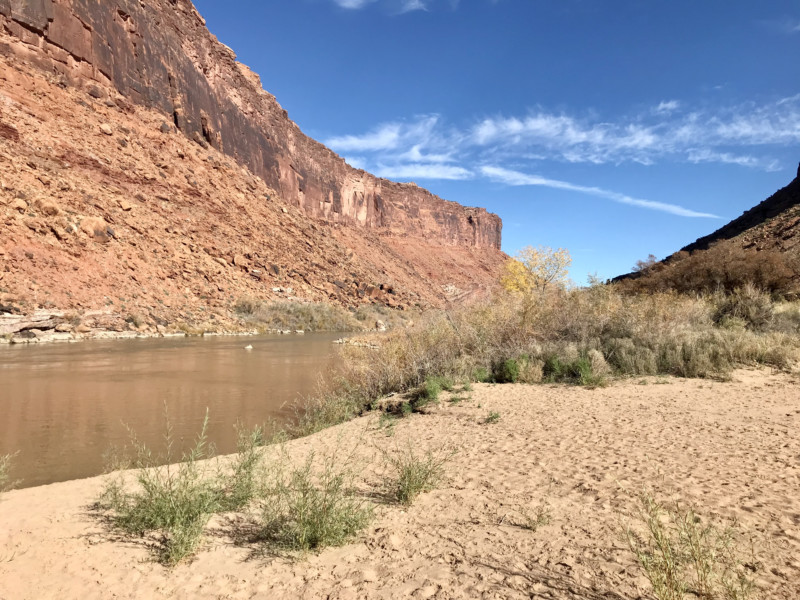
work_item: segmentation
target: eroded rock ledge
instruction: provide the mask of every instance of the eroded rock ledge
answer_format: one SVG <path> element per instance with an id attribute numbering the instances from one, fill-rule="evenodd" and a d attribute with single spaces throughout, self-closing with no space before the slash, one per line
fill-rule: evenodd
<path id="1" fill-rule="evenodd" d="M 500 249 L 502 224 L 500 218 L 480 208 L 467 208 L 442 199 L 413 184 L 394 183 L 352 168 L 331 150 L 304 135 L 272 96 L 263 90 L 258 76 L 236 60 L 235 54 L 208 32 L 204 21 L 190 0 L 0 0 L 0 27 L 21 43 L 0 45 L 0 53 L 25 59 L 62 78 L 64 83 L 86 89 L 93 95 L 103 95 L 111 87 L 132 103 L 158 109 L 165 115 L 164 132 L 174 127 L 201 145 L 210 145 L 240 162 L 309 216 L 337 223 L 352 224 L 400 235 L 413 234 L 448 245 Z"/>

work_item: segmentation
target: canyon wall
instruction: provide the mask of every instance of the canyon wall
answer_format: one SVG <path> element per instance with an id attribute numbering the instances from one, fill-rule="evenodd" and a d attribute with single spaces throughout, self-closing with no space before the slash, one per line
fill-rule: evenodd
<path id="1" fill-rule="evenodd" d="M 25 59 L 58 76 L 64 84 L 88 89 L 92 86 L 111 87 L 130 103 L 156 109 L 165 115 L 166 127 L 175 127 L 198 144 L 210 146 L 235 159 L 310 217 L 383 231 L 398 236 L 421 236 L 445 245 L 500 249 L 502 224 L 500 218 L 481 208 L 469 208 L 444 200 L 413 184 L 394 183 L 353 168 L 328 148 L 304 135 L 272 96 L 263 90 L 258 76 L 237 61 L 234 53 L 208 32 L 204 21 L 190 0 L 0 0 L 0 27 L 24 44 L 0 45 L 0 54 L 23 53 Z"/>

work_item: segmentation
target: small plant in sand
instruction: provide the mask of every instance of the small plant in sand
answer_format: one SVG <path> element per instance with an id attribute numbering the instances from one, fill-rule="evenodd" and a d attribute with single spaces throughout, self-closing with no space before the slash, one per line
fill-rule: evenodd
<path id="1" fill-rule="evenodd" d="M 500 421 L 501 417 L 500 413 L 495 411 L 491 411 L 484 421 L 485 424 L 494 424 Z"/>
<path id="2" fill-rule="evenodd" d="M 221 495 L 217 485 L 217 480 L 209 475 L 199 461 L 209 457 L 207 437 L 208 415 L 194 445 L 182 458 L 182 463 L 172 465 L 174 439 L 171 426 L 167 420 L 165 466 L 155 466 L 160 463 L 149 448 L 132 436 L 136 450 L 136 457 L 132 466 L 139 469 L 135 478 L 138 485 L 132 490 L 121 473 L 109 480 L 100 500 L 100 505 L 111 509 L 113 524 L 128 534 L 143 536 L 151 532 L 161 532 L 161 537 L 156 548 L 156 554 L 159 561 L 166 565 L 174 565 L 194 552 L 202 536 L 203 530 L 211 515 L 221 508 Z"/>
<path id="3" fill-rule="evenodd" d="M 383 451 L 385 462 L 389 472 L 386 482 L 389 493 L 399 502 L 406 505 L 411 505 L 420 494 L 431 491 L 437 487 L 444 477 L 446 464 L 450 461 L 455 454 L 455 450 L 450 449 L 428 450 L 423 453 L 415 451 L 409 440 L 404 449 L 397 448 L 395 452 Z"/>
<path id="4" fill-rule="evenodd" d="M 10 468 L 14 455 L 0 455 L 0 493 L 7 491 L 15 484 L 10 479 Z"/>
<path id="5" fill-rule="evenodd" d="M 747 570 L 755 568 L 741 561 L 736 532 L 732 527 L 721 528 L 711 523 L 704 523 L 692 508 L 666 508 L 655 500 L 651 493 L 645 491 L 640 496 L 639 519 L 638 527 L 626 526 L 625 533 L 628 543 L 645 575 L 651 584 L 655 597 L 659 600 L 682 600 L 688 596 L 717 600 L 746 600 L 756 597 L 756 587 Z"/>
<path id="6" fill-rule="evenodd" d="M 262 513 L 262 540 L 269 545 L 282 550 L 306 552 L 332 546 L 344 545 L 366 527 L 373 515 L 373 508 L 365 499 L 357 494 L 355 487 L 355 471 L 351 457 L 342 458 L 334 454 L 322 457 L 320 470 L 316 468 L 316 455 L 312 453 L 300 467 L 291 466 L 289 459 L 285 456 L 273 473 L 273 480 L 264 498 Z"/>
<path id="7" fill-rule="evenodd" d="M 411 405 L 414 411 L 424 410 L 429 405 L 438 403 L 440 395 L 442 391 L 452 391 L 454 388 L 454 383 L 451 378 L 437 376 L 427 378 L 424 383 L 413 395 Z"/>
<path id="8" fill-rule="evenodd" d="M 220 471 L 217 465 L 201 462 L 213 455 L 207 439 L 208 417 L 207 413 L 193 447 L 182 456 L 179 463 L 175 465 L 174 436 L 167 417 L 165 434 L 166 450 L 164 456 L 157 456 L 131 432 L 135 453 L 131 466 L 138 470 L 132 483 L 130 474 L 116 473 L 107 482 L 98 504 L 110 510 L 112 523 L 127 534 L 141 536 L 155 532 L 160 535 L 155 547 L 156 558 L 163 564 L 172 566 L 194 553 L 212 514 L 240 509 L 247 505 L 259 491 L 259 476 L 262 462 L 261 445 L 264 439 L 260 427 L 251 432 L 239 431 L 239 453 L 225 471 Z"/>
<path id="9" fill-rule="evenodd" d="M 238 439 L 237 448 L 237 453 L 227 474 L 223 475 L 220 480 L 221 488 L 220 502 L 222 511 L 236 511 L 245 508 L 253 499 L 262 495 L 264 474 L 263 470 L 264 458 L 262 446 L 266 445 L 267 441 L 264 435 L 264 428 L 256 427 L 250 432 L 241 426 L 237 426 Z"/>
<path id="10" fill-rule="evenodd" d="M 520 517 L 515 524 L 519 527 L 535 532 L 542 527 L 550 524 L 552 517 L 549 507 L 544 501 L 533 508 L 526 506 L 520 506 L 516 511 Z"/>

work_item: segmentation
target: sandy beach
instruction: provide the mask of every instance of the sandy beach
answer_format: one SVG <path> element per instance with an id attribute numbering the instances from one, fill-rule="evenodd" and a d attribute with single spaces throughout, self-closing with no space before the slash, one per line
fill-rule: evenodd
<path id="1" fill-rule="evenodd" d="M 375 413 L 287 445 L 290 456 L 299 461 L 310 451 L 323 453 L 355 448 L 363 490 L 374 495 L 375 518 L 361 536 L 348 545 L 293 560 L 261 553 L 256 545 L 236 542 L 230 517 L 214 517 L 197 557 L 170 570 L 153 562 L 143 541 L 120 539 L 90 509 L 103 485 L 103 477 L 10 492 L 0 497 L 0 600 L 164 598 L 208 599 L 291 598 L 650 598 L 649 586 L 621 532 L 636 512 L 638 493 L 647 486 L 659 500 L 694 505 L 699 515 L 723 523 L 737 521 L 762 599 L 800 599 L 800 385 L 794 377 L 769 371 L 736 371 L 731 382 L 653 378 L 628 380 L 595 390 L 574 387 L 476 384 L 468 399 L 454 405 L 446 400 L 427 414 L 416 414 L 387 426 Z M 441 486 L 406 507 L 387 501 L 380 491 L 385 472 L 382 450 L 390 452 L 409 443 L 419 450 L 457 448 Z M 543 508 L 550 521 L 533 531 L 519 526 L 522 516 Z M 485 422 L 490 413 L 500 413 L 496 423 Z"/>

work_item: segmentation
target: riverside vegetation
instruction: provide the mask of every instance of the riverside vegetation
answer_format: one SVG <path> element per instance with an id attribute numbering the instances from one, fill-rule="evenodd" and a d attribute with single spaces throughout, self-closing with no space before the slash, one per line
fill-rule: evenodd
<path id="1" fill-rule="evenodd" d="M 391 409 L 396 418 L 427 411 L 448 390 L 456 403 L 477 383 L 563 383 L 593 387 L 605 385 L 614 378 L 664 375 L 726 379 L 738 365 L 767 365 L 787 371 L 795 367 L 800 346 L 800 305 L 786 294 L 764 291 L 749 283 L 731 289 L 697 293 L 661 291 L 631 293 L 625 286 L 594 284 L 570 290 L 551 279 L 545 284 L 499 294 L 490 300 L 454 310 L 428 313 L 412 328 L 397 329 L 367 345 L 345 346 L 340 366 L 321 383 L 319 393 L 307 400 L 282 436 L 305 436 L 384 405 L 377 401 L 390 395 L 403 399 Z M 127 473 L 111 478 L 101 501 L 114 525 L 131 535 L 158 534 L 154 542 L 158 559 L 171 566 L 195 552 L 211 514 L 244 510 L 253 515 L 257 539 L 275 551 L 303 552 L 348 542 L 364 528 L 372 516 L 372 504 L 357 488 L 353 462 L 345 456 L 311 456 L 295 467 L 284 451 L 268 454 L 261 430 L 242 436 L 240 453 L 229 462 L 203 462 L 207 449 L 204 429 L 195 446 L 177 466 L 156 467 L 148 449 L 139 446 L 134 484 Z M 689 592 L 707 598 L 747 599 L 756 591 L 743 565 L 732 530 L 703 522 L 694 509 L 666 509 L 645 493 L 636 523 L 625 528 L 625 537 L 659 600 L 683 599 Z M 385 456 L 388 495 L 400 504 L 410 504 L 419 494 L 434 489 L 443 478 L 449 453 L 443 449 L 418 453 L 410 446 Z M 532 532 L 550 519 L 544 512 L 532 519 Z M 486 423 L 498 422 L 500 413 L 490 413 Z"/>
<path id="2" fill-rule="evenodd" d="M 11 455 L 0 455 L 0 493 L 8 490 L 13 484 L 10 479 L 10 469 L 13 456 Z"/>

